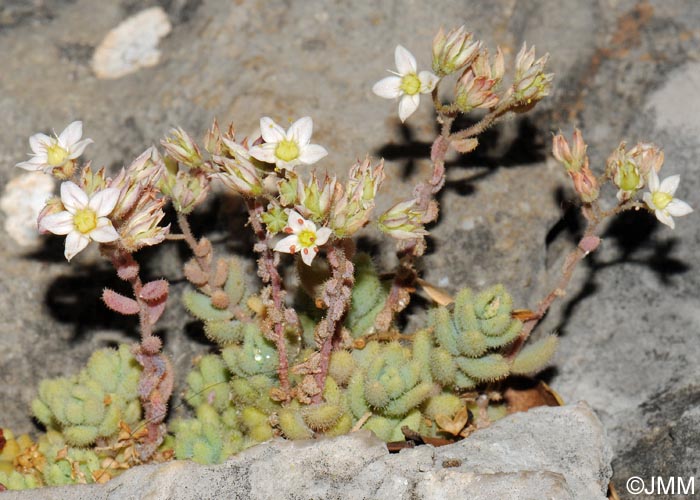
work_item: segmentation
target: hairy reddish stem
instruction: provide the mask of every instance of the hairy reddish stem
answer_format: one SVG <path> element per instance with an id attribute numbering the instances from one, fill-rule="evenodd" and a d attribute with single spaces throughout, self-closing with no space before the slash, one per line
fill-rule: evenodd
<path id="1" fill-rule="evenodd" d="M 152 309 L 141 296 L 143 284 L 139 274 L 139 267 L 132 255 L 126 252 L 116 251 L 111 257 L 112 262 L 121 278 L 131 285 L 135 300 L 139 306 L 139 320 L 141 339 L 141 344 L 132 349 L 133 354 L 143 368 L 139 382 L 139 398 L 144 409 L 144 417 L 147 423 L 148 432 L 143 442 L 138 444 L 137 449 L 140 460 L 145 461 L 151 458 L 164 439 L 167 430 L 163 423 L 167 410 L 167 403 L 172 392 L 173 384 L 173 374 L 172 367 L 168 359 L 160 351 L 162 344 L 159 338 L 153 335 L 153 326 L 156 320 L 151 316 Z"/>
<path id="2" fill-rule="evenodd" d="M 318 370 L 314 377 L 317 387 L 323 390 L 329 367 L 332 352 L 334 344 L 340 337 L 343 319 L 349 307 L 354 279 L 354 267 L 350 259 L 354 250 L 351 240 L 342 240 L 339 246 L 338 242 L 333 242 L 328 246 L 327 257 L 331 270 L 331 277 L 325 284 L 322 298 L 326 305 L 327 309 L 326 315 L 316 327 L 315 336 L 319 348 L 320 358 Z M 312 396 L 312 403 L 320 403 L 322 399 L 322 391 Z M 346 249 L 339 248 L 342 244 Z"/>
<path id="3" fill-rule="evenodd" d="M 275 313 L 274 334 L 279 361 L 278 366 L 278 376 L 281 390 L 286 400 L 291 398 L 291 389 L 289 379 L 289 365 L 284 332 L 285 306 L 283 302 L 283 290 L 281 277 L 276 266 L 274 253 L 269 247 L 269 237 L 261 221 L 263 206 L 250 199 L 247 203 L 250 223 L 259 242 L 255 249 L 260 253 L 260 260 L 261 268 L 259 273 L 263 281 L 269 285 Z"/>

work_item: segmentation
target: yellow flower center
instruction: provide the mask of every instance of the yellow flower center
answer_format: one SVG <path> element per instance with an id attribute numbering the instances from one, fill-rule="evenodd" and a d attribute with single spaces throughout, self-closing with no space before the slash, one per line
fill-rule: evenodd
<path id="1" fill-rule="evenodd" d="M 673 197 L 671 194 L 659 191 L 652 194 L 652 201 L 655 206 L 660 210 L 664 210 L 668 205 L 672 201 Z"/>
<path id="2" fill-rule="evenodd" d="M 87 208 L 77 210 L 73 217 L 73 222 L 75 227 L 79 232 L 84 234 L 88 233 L 96 228 L 97 224 L 97 214 L 91 208 Z"/>
<path id="3" fill-rule="evenodd" d="M 410 95 L 414 95 L 419 92 L 421 87 L 421 83 L 418 77 L 415 73 L 411 73 L 403 76 L 400 86 L 400 88 L 405 94 Z"/>
<path id="4" fill-rule="evenodd" d="M 286 139 L 279 142 L 275 150 L 276 157 L 286 162 L 294 161 L 299 155 L 299 148 L 296 142 Z"/>
<path id="5" fill-rule="evenodd" d="M 47 163 L 53 167 L 59 167 L 63 165 L 67 160 L 69 155 L 67 150 L 62 147 L 56 142 L 53 142 L 47 149 Z"/>
<path id="6" fill-rule="evenodd" d="M 308 248 L 314 246 L 315 242 L 317 238 L 315 232 L 307 229 L 303 229 L 298 235 L 298 240 L 302 247 Z"/>

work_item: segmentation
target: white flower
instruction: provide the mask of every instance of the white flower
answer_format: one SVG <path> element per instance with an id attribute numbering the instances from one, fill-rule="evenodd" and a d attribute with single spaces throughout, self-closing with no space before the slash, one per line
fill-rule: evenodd
<path id="1" fill-rule="evenodd" d="M 29 143 L 33 152 L 30 160 L 16 164 L 17 167 L 32 171 L 42 170 L 49 174 L 53 168 L 59 168 L 82 155 L 87 145 L 93 143 L 92 139 L 88 139 L 80 140 L 83 131 L 81 121 L 74 121 L 65 128 L 58 136 L 51 137 L 42 133 L 33 134 L 29 139 Z"/>
<path id="2" fill-rule="evenodd" d="M 120 190 L 115 188 L 107 188 L 96 192 L 90 197 L 75 183 L 68 181 L 61 184 L 61 201 L 66 210 L 43 217 L 39 223 L 40 230 L 47 231 L 59 235 L 67 235 L 65 246 L 65 256 L 68 261 L 85 248 L 91 240 L 101 243 L 107 243 L 119 239 L 119 235 L 107 217 L 114 209 L 118 201 Z"/>
<path id="3" fill-rule="evenodd" d="M 648 175 L 648 187 L 650 192 L 643 195 L 643 199 L 650 209 L 654 211 L 655 215 L 660 222 L 667 225 L 673 229 L 675 225 L 673 218 L 689 214 L 693 211 L 689 204 L 673 197 L 679 184 L 680 176 L 676 175 L 670 176 L 659 183 L 659 178 L 655 170 L 651 169 Z"/>
<path id="4" fill-rule="evenodd" d="M 315 225 L 312 221 L 306 220 L 298 213 L 292 209 L 288 213 L 288 226 L 282 230 L 286 233 L 291 234 L 278 242 L 274 248 L 275 251 L 294 254 L 299 250 L 305 264 L 310 265 L 319 250 L 319 246 L 325 244 L 332 233 L 331 228 L 323 227 L 317 230 Z"/>
<path id="5" fill-rule="evenodd" d="M 313 120 L 309 117 L 304 117 L 294 122 L 286 132 L 269 117 L 263 117 L 260 121 L 261 133 L 264 143 L 250 148 L 249 153 L 252 157 L 267 163 L 274 163 L 277 168 L 292 170 L 295 165 L 302 164 L 309 165 L 315 163 L 328 154 L 327 150 L 319 145 L 309 143 L 313 129 Z"/>
<path id="6" fill-rule="evenodd" d="M 417 64 L 413 55 L 403 46 L 398 45 L 395 50 L 395 63 L 398 71 L 393 76 L 382 79 L 373 86 L 373 92 L 380 97 L 391 99 L 400 98 L 399 105 L 399 117 L 403 123 L 418 107 L 421 93 L 428 94 L 432 92 L 439 79 L 436 75 L 429 71 L 417 72 Z"/>

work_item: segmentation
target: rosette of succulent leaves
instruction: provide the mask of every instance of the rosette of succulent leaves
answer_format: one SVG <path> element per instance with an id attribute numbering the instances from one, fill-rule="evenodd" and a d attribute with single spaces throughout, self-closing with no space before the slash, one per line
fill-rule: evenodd
<path id="1" fill-rule="evenodd" d="M 406 427 L 426 437 L 459 438 L 507 414 L 500 386 L 510 376 L 534 375 L 549 363 L 558 339 L 549 334 L 527 343 L 531 332 L 566 286 L 577 263 L 599 246 L 598 229 L 602 220 L 628 209 L 647 209 L 668 225 L 691 208 L 674 197 L 678 178 L 658 179 L 664 153 L 644 142 L 628 150 L 622 142 L 599 177 L 590 169 L 582 134 L 576 129 L 571 145 L 561 134 L 554 137 L 553 152 L 571 178 L 587 225 L 579 244 L 566 259 L 558 284 L 531 310 L 515 310 L 512 297 L 502 284 L 474 291 L 464 287 L 453 299 L 425 290 L 437 303 L 426 312 L 423 328 L 412 332 L 399 332 L 397 320 L 421 282 L 415 263 L 425 250 L 426 227 L 438 218 L 436 195 L 445 183 L 445 158 L 450 150 L 465 154 L 478 147 L 478 135 L 501 119 L 528 110 L 549 93 L 553 76 L 545 71 L 547 56 L 538 58 L 525 44 L 515 59 L 513 71 L 507 72 L 500 47 L 492 58 L 483 44 L 464 28 L 438 33 L 433 42 L 433 71 L 418 71 L 414 56 L 400 45 L 394 52 L 397 72 L 374 85 L 376 95 L 397 99 L 402 122 L 416 110 L 422 94 L 431 96 L 441 130 L 430 150 L 432 173 L 416 185 L 411 195 L 377 216 L 372 212 L 385 176 L 383 162 L 367 158 L 352 164 L 344 181 L 311 166 L 328 154 L 324 147 L 311 143 L 313 123 L 309 116 L 295 121 L 287 131 L 265 116 L 260 121 L 261 135 L 237 140 L 233 126 L 222 132 L 216 121 L 206 134 L 201 148 L 185 131 L 176 128 L 162 143 L 162 153 L 152 147 L 114 177 L 78 161 L 89 140 L 79 141 L 83 126 L 76 121 L 55 139 L 39 133 L 30 140 L 35 158 L 17 166 L 43 171 L 64 181 L 60 197 L 49 200 L 38 221 L 42 230 L 67 235 L 66 255 L 69 259 L 92 241 L 113 264 L 119 277 L 131 286 L 131 295 L 105 289 L 103 302 L 117 313 L 139 316 L 141 344 L 97 351 L 78 375 L 42 381 L 31 411 L 47 432 L 35 442 L 4 429 L 0 439 L 0 486 L 13 489 L 72 483 L 101 482 L 136 464 L 177 458 L 217 464 L 240 450 L 275 437 L 307 439 L 368 429 L 384 440 L 402 440 Z M 193 416 L 166 422 L 166 409 L 176 375 L 153 329 L 169 297 L 167 280 L 142 281 L 134 254 L 139 248 L 183 240 L 193 252 L 183 269 L 190 286 L 181 296 L 186 309 L 199 320 L 218 351 L 198 357 L 186 379 L 185 399 Z M 242 198 L 254 242 L 258 283 L 249 272 L 250 262 L 234 256 L 217 256 L 209 239 L 195 236 L 187 218 L 208 196 L 215 181 Z M 396 240 L 398 266 L 391 274 L 380 275 L 369 255 L 356 251 L 353 236 L 367 225 Z M 479 119 L 465 130 L 452 130 L 457 116 L 476 111 Z M 162 224 L 166 202 L 174 208 L 180 233 Z M 609 182 L 619 189 L 613 205 L 600 199 L 603 185 Z M 298 284 L 288 290 L 281 268 L 294 265 Z M 444 103 L 441 89 L 453 78 L 452 100 Z"/>

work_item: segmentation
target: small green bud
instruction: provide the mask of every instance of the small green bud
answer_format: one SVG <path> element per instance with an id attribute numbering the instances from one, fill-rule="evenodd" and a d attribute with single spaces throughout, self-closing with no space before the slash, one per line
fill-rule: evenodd
<path id="1" fill-rule="evenodd" d="M 267 211 L 261 214 L 261 219 L 266 226 L 269 233 L 274 235 L 282 231 L 287 226 L 288 222 L 287 214 L 282 207 L 276 205 L 268 207 Z"/>

